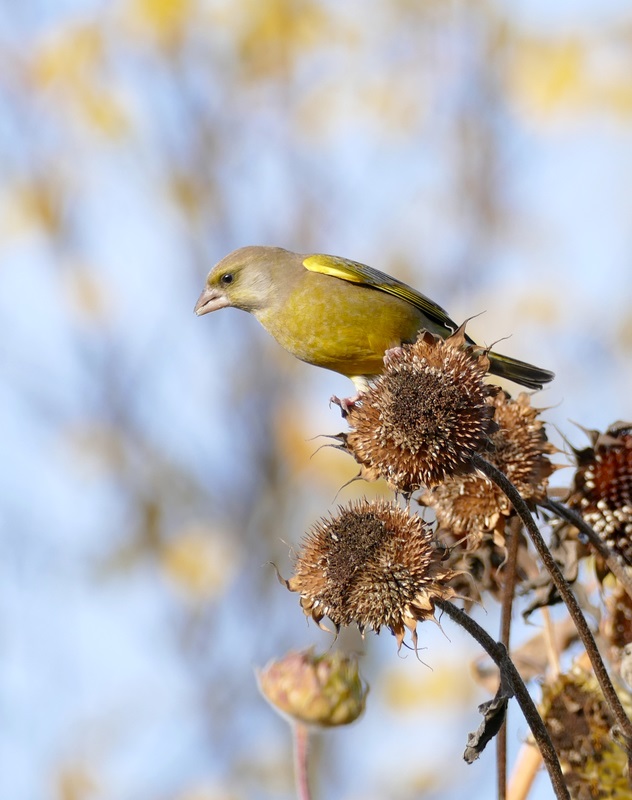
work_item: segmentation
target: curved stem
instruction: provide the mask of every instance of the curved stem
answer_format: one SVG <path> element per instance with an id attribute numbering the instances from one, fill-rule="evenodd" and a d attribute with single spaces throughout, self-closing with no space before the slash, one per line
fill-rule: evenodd
<path id="1" fill-rule="evenodd" d="M 521 528 L 520 522 L 516 517 L 512 517 L 505 532 L 505 538 L 507 545 L 507 557 L 502 571 L 503 579 L 501 614 L 501 641 L 509 651 L 509 649 L 513 604 L 515 593 L 517 559 Z"/>
<path id="2" fill-rule="evenodd" d="M 553 512 L 557 516 L 575 527 L 588 538 L 591 545 L 605 561 L 613 575 L 619 580 L 628 595 L 632 598 L 632 579 L 616 555 L 603 541 L 592 527 L 584 519 L 581 514 L 558 501 L 550 498 L 541 506 Z"/>
<path id="3" fill-rule="evenodd" d="M 301 722 L 296 721 L 293 723 L 294 755 L 295 781 L 298 800 L 310 800 L 311 797 L 309 787 L 307 770 L 308 760 L 308 748 L 309 732 L 307 727 Z"/>
<path id="4" fill-rule="evenodd" d="M 503 581 L 501 615 L 501 627 L 500 640 L 509 652 L 512 614 L 516 580 L 516 567 L 521 525 L 514 524 L 519 521 L 517 517 L 513 517 L 506 530 L 505 537 L 507 545 L 507 555 L 503 573 Z M 496 738 L 497 766 L 497 788 L 498 800 L 505 800 L 507 791 L 507 726 L 505 722 L 501 728 Z"/>
<path id="5" fill-rule="evenodd" d="M 447 600 L 437 600 L 436 605 L 469 633 L 485 650 L 494 661 L 507 682 L 518 702 L 541 753 L 552 783 L 556 798 L 560 800 L 570 800 L 570 795 L 564 780 L 556 751 L 540 715 L 523 681 L 503 644 L 497 642 L 476 622 L 465 612 Z"/>
<path id="6" fill-rule="evenodd" d="M 549 573 L 572 618 L 589 658 L 605 699 L 620 729 L 626 744 L 629 771 L 632 776 L 632 724 L 627 716 L 612 684 L 589 627 L 578 603 L 547 546 L 535 522 L 527 505 L 513 485 L 502 472 L 478 454 L 473 454 L 472 463 L 504 492 L 521 518 L 541 559 L 543 564 Z"/>

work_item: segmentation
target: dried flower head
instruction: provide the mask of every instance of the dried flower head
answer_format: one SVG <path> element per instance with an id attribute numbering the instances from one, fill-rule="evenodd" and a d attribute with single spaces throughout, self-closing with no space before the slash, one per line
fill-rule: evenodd
<path id="1" fill-rule="evenodd" d="M 451 597 L 454 593 L 446 584 L 452 573 L 442 562 L 443 551 L 435 547 L 431 530 L 418 516 L 409 516 L 407 512 L 391 502 L 362 500 L 340 508 L 337 515 L 319 521 L 306 536 L 295 564 L 295 574 L 287 583 L 288 589 L 300 593 L 302 610 L 319 624 L 324 617 L 329 617 L 337 628 L 356 623 L 362 632 L 371 627 L 378 633 L 383 625 L 393 632 L 400 646 L 408 629 L 416 646 L 416 622 L 434 617 L 434 601 Z"/>
<path id="2" fill-rule="evenodd" d="M 384 359 L 385 371 L 350 410 L 347 419 L 352 431 L 341 436 L 343 448 L 350 452 L 362 467 L 362 476 L 368 479 L 384 478 L 397 490 L 409 493 L 421 487 L 436 485 L 451 476 L 471 471 L 470 458 L 473 453 L 486 448 L 490 434 L 496 427 L 493 418 L 494 408 L 486 401 L 498 388 L 483 382 L 489 367 L 489 359 L 481 351 L 467 344 L 463 329 L 444 340 L 426 331 L 421 332 L 416 342 L 387 352 Z"/>
<path id="3" fill-rule="evenodd" d="M 540 410 L 531 407 L 529 394 L 521 393 L 514 401 L 503 391 L 487 402 L 495 409 L 494 418 L 499 428 L 491 436 L 491 446 L 486 458 L 505 474 L 526 501 L 539 502 L 545 500 L 549 477 L 555 468 L 548 456 L 556 450 L 547 440 L 544 424 L 538 417 Z M 471 546 L 477 546 L 486 534 L 492 533 L 497 543 L 503 544 L 505 525 L 514 512 L 511 503 L 500 489 L 484 475 L 468 474 L 446 482 L 423 495 L 419 501 L 434 509 L 440 528 L 449 531 L 458 537 L 466 537 Z"/>
<path id="4" fill-rule="evenodd" d="M 606 544 L 628 564 L 632 564 L 632 422 L 615 422 L 605 433 L 586 431 L 592 441 L 591 447 L 575 451 L 577 466 L 570 495 L 567 502 L 569 506 L 579 511 L 588 524 L 592 526 Z"/>
<path id="5" fill-rule="evenodd" d="M 338 653 L 329 653 L 318 656 L 311 649 L 301 652 L 290 652 L 281 659 L 272 661 L 264 669 L 256 671 L 260 690 L 273 707 L 282 714 L 306 724 L 322 727 L 331 727 L 349 724 L 357 719 L 364 710 L 368 689 L 361 679 L 357 659 Z"/>
<path id="6" fill-rule="evenodd" d="M 577 467 L 568 504 L 579 511 L 612 550 L 620 555 L 628 564 L 632 564 L 632 423 L 618 422 L 608 428 L 605 435 L 593 430 L 588 432 L 592 440 L 592 446 L 582 450 L 575 450 Z"/>
<path id="7" fill-rule="evenodd" d="M 442 543 L 450 552 L 445 564 L 453 570 L 454 576 L 450 581 L 450 586 L 454 589 L 457 596 L 464 601 L 465 610 L 469 610 L 473 604 L 481 601 L 484 594 L 488 594 L 500 601 L 505 581 L 504 572 L 507 564 L 508 554 L 506 546 L 495 541 L 491 534 L 484 534 L 475 549 L 465 549 L 460 546 L 462 540 L 448 531 L 439 531 Z M 515 582 L 522 583 L 537 570 L 533 554 L 528 548 L 524 534 L 520 530 L 519 535 Z"/>
<path id="8" fill-rule="evenodd" d="M 611 658 L 617 658 L 625 645 L 632 641 L 632 600 L 622 585 L 617 582 L 614 587 L 612 592 L 605 597 L 604 612 L 600 624 L 600 630 L 608 646 Z"/>
<path id="9" fill-rule="evenodd" d="M 627 773 L 627 761 L 625 749 L 613 739 L 611 732 L 615 722 L 594 677 L 576 666 L 570 673 L 557 678 L 554 683 L 543 685 L 540 712 L 549 732 L 560 761 L 566 782 L 572 797 L 578 800 L 599 800 L 607 798 L 622 798 L 631 796 Z"/>

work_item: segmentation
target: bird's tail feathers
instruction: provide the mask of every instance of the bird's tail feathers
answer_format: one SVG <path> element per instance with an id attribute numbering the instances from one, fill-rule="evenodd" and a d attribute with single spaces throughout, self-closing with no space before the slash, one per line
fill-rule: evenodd
<path id="1" fill-rule="evenodd" d="M 488 355 L 490 359 L 490 372 L 495 375 L 509 380 L 530 389 L 542 389 L 543 385 L 553 380 L 555 374 L 549 370 L 543 369 L 522 361 L 493 352 L 489 352 Z"/>

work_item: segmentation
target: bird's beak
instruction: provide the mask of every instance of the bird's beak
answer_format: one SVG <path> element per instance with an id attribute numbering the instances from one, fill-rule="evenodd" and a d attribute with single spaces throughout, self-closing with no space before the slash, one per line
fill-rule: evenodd
<path id="1" fill-rule="evenodd" d="M 194 308 L 195 314 L 199 316 L 229 306 L 231 301 L 222 293 L 215 289 L 212 289 L 207 286 L 201 294 Z"/>

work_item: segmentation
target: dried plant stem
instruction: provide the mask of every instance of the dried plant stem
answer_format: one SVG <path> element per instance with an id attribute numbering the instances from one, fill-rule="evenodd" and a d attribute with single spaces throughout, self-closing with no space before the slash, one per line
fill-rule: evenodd
<path id="1" fill-rule="evenodd" d="M 497 796 L 498 800 L 506 800 L 507 782 L 507 723 L 505 719 L 496 738 L 497 785 Z"/>
<path id="2" fill-rule="evenodd" d="M 547 546 L 535 522 L 527 505 L 513 485 L 502 472 L 478 454 L 473 454 L 472 464 L 497 485 L 506 495 L 521 518 L 540 557 L 544 566 L 549 573 L 572 618 L 589 658 L 605 699 L 618 725 L 626 745 L 629 771 L 632 777 L 632 724 L 627 716 L 612 684 L 589 627 L 578 603 Z"/>
<path id="3" fill-rule="evenodd" d="M 507 557 L 503 571 L 503 582 L 501 616 L 501 635 L 500 640 L 509 652 L 512 613 L 516 579 L 516 566 L 520 533 L 520 526 L 513 523 L 520 521 L 515 516 L 511 521 L 506 531 L 507 551 Z M 496 739 L 497 767 L 497 788 L 498 800 L 505 800 L 507 789 L 507 727 L 505 722 L 502 726 Z"/>
<path id="4" fill-rule="evenodd" d="M 533 744 L 525 743 L 522 747 L 517 759 L 516 766 L 509 782 L 508 795 L 508 800 L 527 800 L 533 784 L 542 764 L 542 757 L 540 752 Z"/>
<path id="5" fill-rule="evenodd" d="M 308 777 L 308 768 L 309 732 L 307 726 L 300 722 L 294 721 L 293 726 L 295 782 L 298 800 L 310 800 L 311 797 L 309 788 Z"/>
<path id="6" fill-rule="evenodd" d="M 561 671 L 560 662 L 559 651 L 556 640 L 554 627 L 548 607 L 545 606 L 540 609 L 543 619 L 544 625 L 543 631 L 548 655 L 547 659 L 550 670 L 550 679 L 553 680 L 558 677 Z"/>
<path id="7" fill-rule="evenodd" d="M 616 555 L 603 541 L 596 532 L 577 511 L 549 497 L 547 501 L 543 506 L 578 529 L 583 534 L 587 537 L 591 545 L 604 560 L 612 573 L 620 582 L 628 595 L 632 598 L 632 578 Z"/>
<path id="8" fill-rule="evenodd" d="M 513 604 L 516 581 L 516 570 L 518 550 L 522 525 L 518 517 L 512 517 L 505 533 L 505 537 L 507 545 L 507 557 L 502 571 L 503 581 L 503 588 L 501 612 L 501 641 L 509 650 Z"/>
<path id="9" fill-rule="evenodd" d="M 449 601 L 437 599 L 436 606 L 443 611 L 466 630 L 485 650 L 497 665 L 501 673 L 517 700 L 535 739 L 550 777 L 556 798 L 560 800 L 570 800 L 570 795 L 564 780 L 557 755 L 546 728 L 530 695 L 523 681 L 503 644 L 495 641 L 486 631 L 465 612 Z"/>

